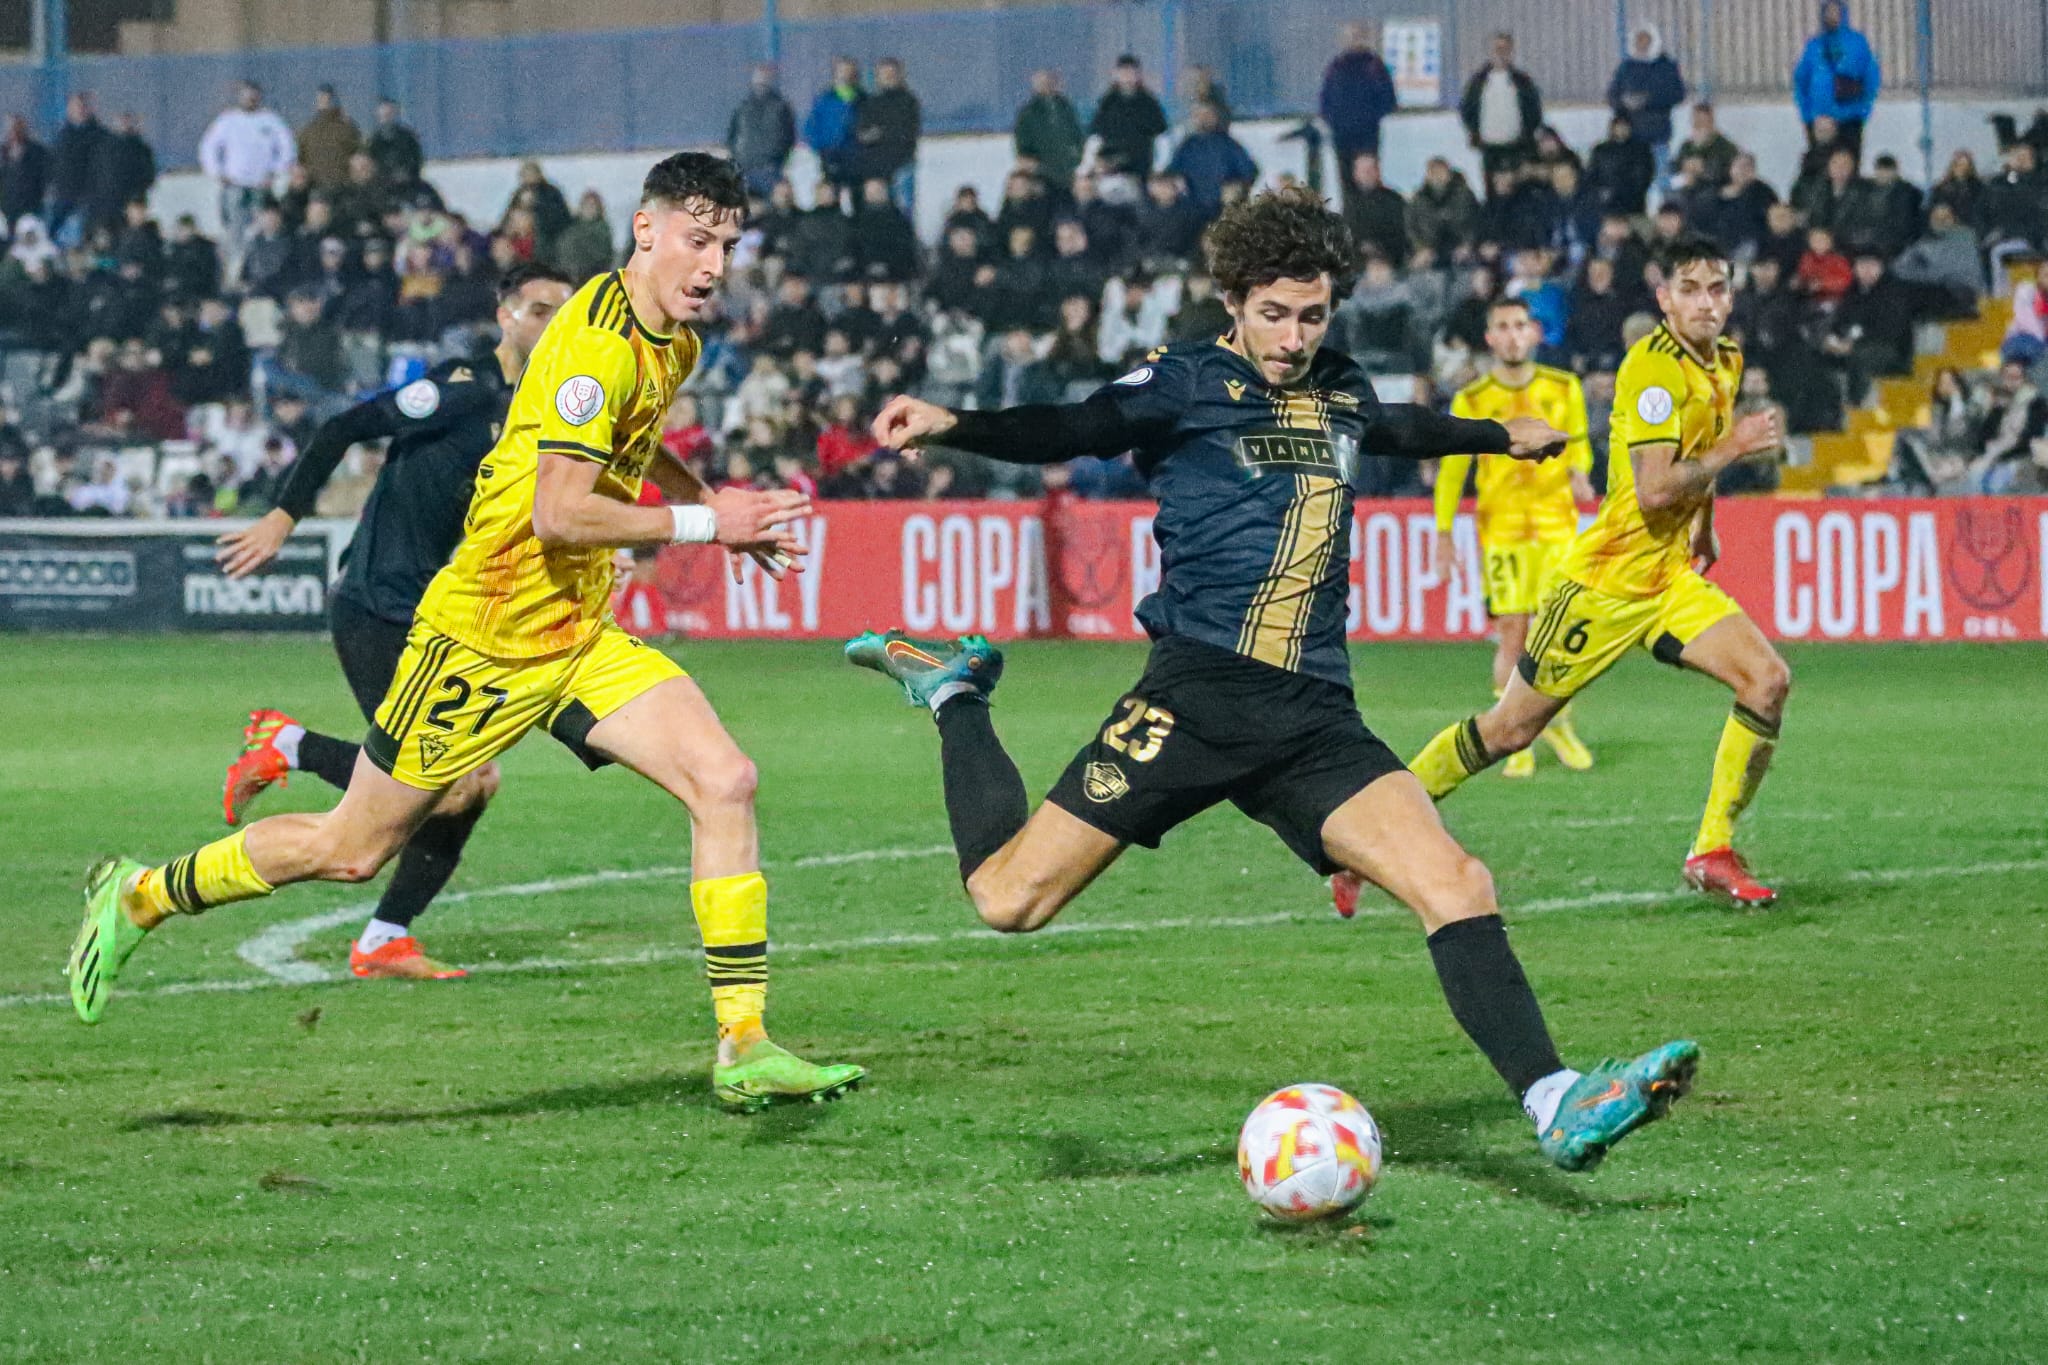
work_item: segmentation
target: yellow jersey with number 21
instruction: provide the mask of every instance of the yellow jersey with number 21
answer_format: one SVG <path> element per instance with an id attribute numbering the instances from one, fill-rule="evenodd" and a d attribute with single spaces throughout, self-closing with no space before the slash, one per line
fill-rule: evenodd
<path id="1" fill-rule="evenodd" d="M 1740 349 L 1730 338 L 1717 338 L 1711 363 L 1703 363 L 1662 324 L 1630 348 L 1620 368 L 1612 409 L 1606 494 L 1593 522 L 1572 542 L 1557 570 L 1560 576 L 1611 596 L 1640 598 L 1658 595 L 1689 567 L 1692 527 L 1713 496 L 1711 488 L 1696 498 L 1650 513 L 1638 503 L 1630 451 L 1657 442 L 1677 444 L 1679 460 L 1695 460 L 1723 438 L 1731 424 L 1743 367 Z"/>
<path id="2" fill-rule="evenodd" d="M 1541 461 L 1517 460 L 1508 455 L 1446 456 L 1440 461 L 1434 499 L 1438 530 L 1451 529 L 1468 469 L 1477 463 L 1476 525 L 1481 547 L 1569 541 L 1578 529 L 1578 512 L 1571 485 L 1572 472 L 1590 473 L 1592 465 L 1583 392 L 1576 374 L 1537 364 L 1527 384 L 1511 387 L 1490 372 L 1458 392 L 1451 405 L 1452 416 L 1505 422 L 1514 418 L 1539 417 L 1570 438 L 1563 457 Z"/>
<path id="3" fill-rule="evenodd" d="M 609 616 L 613 548 L 546 548 L 533 535 L 532 516 L 539 456 L 546 453 L 597 463 L 596 492 L 629 504 L 639 496 L 643 474 L 658 448 L 662 417 L 698 359 L 701 344 L 686 327 L 662 336 L 636 318 L 619 270 L 596 277 L 572 295 L 547 326 L 518 384 L 501 438 L 479 467 L 462 542 L 423 596 L 416 615 L 442 634 L 494 658 L 535 658 L 583 645 Z"/>

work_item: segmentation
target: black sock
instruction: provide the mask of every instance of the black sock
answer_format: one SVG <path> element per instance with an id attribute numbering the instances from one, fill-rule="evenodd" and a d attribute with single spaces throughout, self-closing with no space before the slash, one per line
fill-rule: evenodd
<path id="1" fill-rule="evenodd" d="M 400 852 L 394 873 L 383 894 L 375 915 L 378 920 L 407 927 L 445 887 L 484 808 L 480 806 L 457 814 L 430 817 Z"/>
<path id="2" fill-rule="evenodd" d="M 361 745 L 308 730 L 301 736 L 298 753 L 298 769 L 311 773 L 338 789 L 347 790 Z"/>
<path id="3" fill-rule="evenodd" d="M 1533 992 L 1509 944 L 1502 919 L 1496 914 L 1450 922 L 1429 936 L 1428 943 L 1441 985 L 1454 1017 L 1503 1078 L 1518 1102 L 1534 1082 L 1563 1068 Z"/>
<path id="4" fill-rule="evenodd" d="M 944 796 L 963 883 L 1022 828 L 1029 814 L 1027 796 L 1020 774 L 994 731 L 987 702 L 978 696 L 959 696 L 941 705 L 936 716 L 941 737 Z"/>

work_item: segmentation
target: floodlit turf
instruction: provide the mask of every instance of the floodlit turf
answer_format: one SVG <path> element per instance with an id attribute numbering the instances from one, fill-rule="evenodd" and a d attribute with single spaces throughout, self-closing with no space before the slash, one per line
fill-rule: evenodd
<path id="1" fill-rule="evenodd" d="M 1713 685 L 1632 659 L 1580 708 L 1596 771 L 1478 780 L 1446 808 L 1453 829 L 1490 862 L 1565 1055 L 1583 1062 L 1686 1034 L 1705 1045 L 1700 1092 L 1586 1178 L 1546 1169 L 1519 1113 L 1449 1019 L 1413 924 L 1376 904 L 1347 925 L 1271 836 L 1225 809 L 1124 860 L 1045 936 L 974 937 L 945 842 L 932 726 L 827 646 L 690 646 L 683 654 L 760 764 L 776 953 L 770 1023 L 809 1055 L 870 1065 L 870 1087 L 843 1103 L 735 1119 L 710 1105 L 706 999 L 682 877 L 590 878 L 685 863 L 687 831 L 666 798 L 617 771 L 589 777 L 542 735 L 518 749 L 448 905 L 421 924 L 437 957 L 499 969 L 453 985 L 342 984 L 177 994 L 166 986 L 262 981 L 236 949 L 262 928 L 365 902 L 366 888 L 308 888 L 172 925 L 138 953 L 98 1029 L 49 1000 L 76 920 L 79 871 L 101 849 L 168 856 L 218 832 L 219 777 L 247 704 L 289 705 L 312 722 L 359 729 L 321 641 L 9 639 L 0 649 L 0 842 L 8 852 L 0 931 L 0 1360 L 1336 1360 L 2038 1359 L 2047 1318 L 2048 846 L 2043 834 L 2048 652 L 2037 648 L 1804 648 L 1780 762 L 1747 826 L 1757 866 L 1785 890 L 1778 910 L 1745 916 L 1674 893 L 1726 699 Z M 1348 1228 L 1262 1225 L 1237 1185 L 1231 1149 L 1243 1112 L 1281 1082 L 1336 1082 L 1366 1101 L 1388 1137 L 1385 1181 Z M 1137 649 L 1025 643 L 1013 648 L 996 718 L 1038 792 L 1140 668 Z M 1404 753 L 1486 695 L 1481 648 L 1378 648 L 1358 654 L 1365 712 Z M 348 927 L 312 934 L 298 957 L 342 972 Z M 330 798 L 305 776 L 258 809 L 312 808 Z"/>

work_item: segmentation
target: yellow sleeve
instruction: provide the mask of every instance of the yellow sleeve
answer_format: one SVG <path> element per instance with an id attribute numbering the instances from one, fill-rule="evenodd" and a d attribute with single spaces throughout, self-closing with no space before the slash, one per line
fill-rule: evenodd
<path id="1" fill-rule="evenodd" d="M 1451 530 L 1474 457 L 1467 455 L 1448 455 L 1440 458 L 1434 492 L 1435 519 L 1438 531 Z M 1460 390 L 1454 397 L 1450 406 L 1451 415 L 1472 421 L 1482 416 L 1468 399 L 1468 390 Z"/>
<path id="2" fill-rule="evenodd" d="M 1575 375 L 1566 378 L 1568 422 L 1566 429 L 1571 439 L 1565 453 L 1566 465 L 1573 471 L 1590 475 L 1593 465 L 1593 453 L 1588 436 L 1588 421 L 1584 392 L 1580 381 Z"/>
<path id="3" fill-rule="evenodd" d="M 1656 443 L 1682 444 L 1681 407 L 1686 388 L 1683 372 L 1676 357 L 1639 347 L 1626 358 L 1617 379 L 1613 413 L 1613 430 L 1622 437 L 1625 449 Z"/>
<path id="4" fill-rule="evenodd" d="M 638 365 L 629 343 L 619 333 L 585 326 L 556 339 L 552 335 L 544 336 L 543 353 L 535 356 L 537 372 L 530 379 L 541 382 L 545 396 L 537 438 L 540 453 L 567 455 L 609 465 L 614 457 L 613 429 L 617 418 L 631 400 L 638 381 Z"/>

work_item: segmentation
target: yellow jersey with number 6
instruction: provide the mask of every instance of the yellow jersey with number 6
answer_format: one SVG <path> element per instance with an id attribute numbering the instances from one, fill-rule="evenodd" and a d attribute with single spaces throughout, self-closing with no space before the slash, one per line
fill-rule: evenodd
<path id="1" fill-rule="evenodd" d="M 1453 399 L 1450 413 L 1459 418 L 1502 421 L 1526 417 L 1540 418 L 1570 438 L 1563 457 L 1540 461 L 1518 460 L 1506 455 L 1446 456 L 1440 462 L 1435 491 L 1436 522 L 1439 530 L 1451 529 L 1467 473 L 1476 460 L 1476 524 L 1481 547 L 1569 541 L 1578 528 L 1578 512 L 1571 485 L 1571 472 L 1590 473 L 1592 464 L 1583 391 L 1576 374 L 1538 364 L 1526 384 L 1510 387 L 1491 372 L 1462 389 Z"/>
<path id="2" fill-rule="evenodd" d="M 1662 324 L 1630 348 L 1620 369 L 1612 408 L 1606 493 L 1594 521 L 1573 541 L 1558 568 L 1559 575 L 1603 594 L 1635 598 L 1657 596 L 1689 567 L 1692 528 L 1713 497 L 1711 489 L 1691 500 L 1650 513 L 1637 500 L 1631 450 L 1650 444 L 1676 444 L 1679 460 L 1694 460 L 1722 439 L 1731 425 L 1743 368 L 1740 346 L 1726 337 L 1717 339 L 1710 363 L 1703 363 Z"/>
<path id="3" fill-rule="evenodd" d="M 582 645 L 607 619 L 612 587 L 612 548 L 546 548 L 533 535 L 532 517 L 539 458 L 544 453 L 597 463 L 596 492 L 629 504 L 638 497 L 646 468 L 658 448 L 662 417 L 698 359 L 700 343 L 686 327 L 662 336 L 636 318 L 619 270 L 590 280 L 567 301 L 548 325 L 522 375 L 498 442 L 480 465 L 461 544 L 424 593 L 416 617 L 456 641 L 493 658 L 535 658 Z"/>

